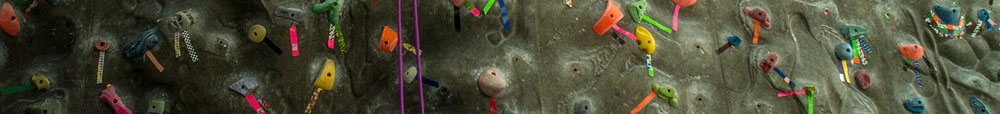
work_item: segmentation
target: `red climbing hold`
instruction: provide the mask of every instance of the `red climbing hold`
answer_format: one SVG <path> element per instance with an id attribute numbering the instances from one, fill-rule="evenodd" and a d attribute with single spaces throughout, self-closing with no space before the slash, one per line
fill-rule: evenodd
<path id="1" fill-rule="evenodd" d="M 696 0 L 673 0 L 673 3 L 682 7 L 687 7 L 692 5 L 696 3 L 698 1 Z"/>
<path id="2" fill-rule="evenodd" d="M 761 61 L 759 65 L 765 73 L 769 72 L 771 69 L 775 68 L 778 62 L 778 60 L 779 56 L 776 54 L 770 54 L 768 57 Z"/>
<path id="3" fill-rule="evenodd" d="M 865 90 L 871 87 L 872 86 L 871 79 L 868 73 L 867 73 L 863 70 L 859 70 L 854 74 L 854 78 L 857 85 L 863 90 Z"/>
<path id="4" fill-rule="evenodd" d="M 610 0 L 608 0 L 607 6 L 605 11 L 604 13 L 598 21 L 593 27 L 594 32 L 595 31 L 598 36 L 602 35 L 619 21 L 624 18 L 624 16 L 620 10 L 614 2 Z"/>
<path id="5" fill-rule="evenodd" d="M 9 20 L 5 19 L 3 19 L 0 23 L 0 28 L 2 28 L 4 32 L 11 36 L 17 36 L 20 30 L 19 20 L 18 19 L 17 14 L 14 10 L 14 7 L 8 3 L 5 2 L 1 7 L 0 5 L 0 17 L 6 18 L 10 18 Z"/>
<path id="6" fill-rule="evenodd" d="M 102 40 L 98 40 L 95 45 L 95 47 L 97 50 L 104 51 L 108 49 L 109 45 L 107 42 L 108 41 Z"/>
<path id="7" fill-rule="evenodd" d="M 919 60 L 923 57 L 924 53 L 924 48 L 923 50 L 922 46 L 916 44 L 912 44 L 910 45 L 906 45 L 900 46 L 898 47 L 901 54 L 905 57 L 910 59 L 911 60 Z"/>
<path id="8" fill-rule="evenodd" d="M 761 26 L 766 29 L 770 29 L 770 20 L 768 15 L 767 12 L 763 11 L 763 10 L 758 8 L 752 9 L 748 8 L 744 8 L 744 13 L 749 16 L 753 19 L 762 23 L 762 25 Z"/>

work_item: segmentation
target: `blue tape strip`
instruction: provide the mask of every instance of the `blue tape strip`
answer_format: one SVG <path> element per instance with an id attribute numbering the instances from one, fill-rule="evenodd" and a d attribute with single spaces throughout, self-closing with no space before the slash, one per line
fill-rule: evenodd
<path id="1" fill-rule="evenodd" d="M 775 70 L 783 79 L 787 78 L 783 72 L 781 71 L 776 67 L 772 69 Z M 789 80 L 789 82 L 788 82 L 790 86 L 795 87 L 795 83 L 793 81 Z"/>
<path id="2" fill-rule="evenodd" d="M 503 0 L 500 0 L 499 5 L 500 5 L 500 9 L 502 13 L 502 21 L 503 19 L 504 28 L 505 30 L 509 30 L 509 23 L 506 10 L 505 9 L 505 5 Z"/>
<path id="3" fill-rule="evenodd" d="M 435 88 L 439 88 L 439 83 L 435 81 L 429 79 L 425 77 L 421 77 L 421 81 L 425 84 L 432 86 Z"/>

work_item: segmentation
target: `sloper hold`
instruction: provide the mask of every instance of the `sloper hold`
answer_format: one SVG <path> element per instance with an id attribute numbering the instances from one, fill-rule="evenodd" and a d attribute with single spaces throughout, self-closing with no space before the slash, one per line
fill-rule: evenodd
<path id="1" fill-rule="evenodd" d="M 274 10 L 274 14 L 275 24 L 281 26 L 286 27 L 290 27 L 298 24 L 303 22 L 305 17 L 306 13 L 305 13 L 299 9 L 293 8 L 280 7 Z"/>
<path id="2" fill-rule="evenodd" d="M 404 77 L 404 81 L 408 84 L 412 83 L 415 79 L 417 74 L 417 70 L 416 67 L 411 67 L 405 72 Z"/>
<path id="3" fill-rule="evenodd" d="M 245 77 L 235 82 L 229 86 L 230 89 L 239 93 L 244 96 L 251 93 L 259 84 L 257 80 L 253 78 L 249 77 Z"/>
<path id="4" fill-rule="evenodd" d="M 841 43 L 839 46 L 838 44 L 836 48 L 835 46 L 835 55 L 841 60 L 852 60 L 853 58 L 853 49 L 851 49 L 851 47 L 849 43 Z"/>
<path id="5" fill-rule="evenodd" d="M 161 100 L 152 100 L 150 103 L 150 107 L 148 108 L 147 112 L 151 114 L 163 114 L 165 108 L 165 102 Z"/>
<path id="6" fill-rule="evenodd" d="M 20 25 L 19 20 L 17 14 L 14 10 L 14 8 L 10 3 L 4 2 L 4 3 L 0 8 L 0 17 L 5 18 L 1 20 L 0 21 L 0 28 L 2 28 L 4 32 L 11 36 L 15 37 L 19 34 L 20 30 Z"/>
<path id="7" fill-rule="evenodd" d="M 645 0 L 639 0 L 641 1 L 634 2 L 630 4 L 629 3 L 628 9 L 631 18 L 637 23 L 641 23 L 642 21 L 642 17 L 645 15 L 647 4 Z"/>
<path id="8" fill-rule="evenodd" d="M 387 26 L 384 26 L 382 31 L 381 40 L 380 40 L 378 49 L 384 52 L 393 52 L 393 51 L 397 45 L 397 40 L 398 34 L 393 30 Z"/>
<path id="9" fill-rule="evenodd" d="M 765 73 L 767 73 L 777 65 L 779 58 L 780 57 L 776 54 L 770 54 L 768 57 L 762 60 L 761 61 L 759 65 Z"/>
<path id="10" fill-rule="evenodd" d="M 912 44 L 910 45 L 903 45 L 898 47 L 900 53 L 905 57 L 911 60 L 919 60 L 923 57 L 924 53 L 924 48 L 923 50 L 922 46 L 916 44 Z"/>
<path id="11" fill-rule="evenodd" d="M 636 41 L 639 45 L 638 48 L 648 54 L 653 54 L 656 48 L 656 42 L 649 31 L 643 27 L 640 26 L 636 28 Z"/>
<path id="12" fill-rule="evenodd" d="M 621 11 L 620 10 L 617 6 L 612 0 L 608 0 L 605 12 L 603 13 L 601 17 L 598 21 L 593 27 L 592 29 L 594 30 L 596 34 L 600 36 L 602 35 L 619 21 L 624 18 Z"/>
<path id="13" fill-rule="evenodd" d="M 937 5 L 934 6 L 934 11 L 940 20 L 946 24 L 958 24 L 957 22 L 959 21 L 961 9 L 959 6 L 946 7 Z"/>
<path id="14" fill-rule="evenodd" d="M 856 83 L 860 89 L 865 90 L 871 87 L 872 86 L 871 79 L 871 78 L 867 72 L 863 70 L 859 70 L 853 75 Z"/>
<path id="15" fill-rule="evenodd" d="M 497 97 L 501 94 L 502 94 L 506 87 L 508 87 L 507 81 L 505 79 L 505 75 L 500 72 L 495 68 L 489 68 L 481 73 L 478 78 L 477 80 L 479 85 L 480 90 L 486 95 L 492 97 Z"/>
<path id="16" fill-rule="evenodd" d="M 859 38 L 864 35 L 867 35 L 868 31 L 866 28 L 857 26 L 849 25 L 848 25 L 841 29 L 843 30 L 841 31 L 844 37 L 850 40 L 855 40 Z"/>
<path id="17" fill-rule="evenodd" d="M 335 65 L 333 61 L 329 59 L 326 59 L 324 65 L 322 72 L 318 75 L 316 80 L 314 84 L 315 86 L 324 90 L 332 90 L 336 75 L 335 69 Z"/>
<path id="18" fill-rule="evenodd" d="M 48 89 L 50 86 L 50 82 L 48 78 L 43 76 L 39 76 L 35 75 L 36 76 L 32 76 L 32 83 L 35 85 L 37 89 Z"/>
<path id="19" fill-rule="evenodd" d="M 913 113 L 920 113 L 924 111 L 924 106 L 925 108 L 924 101 L 924 100 L 918 97 L 914 98 L 904 101 L 904 108 L 908 111 L 912 112 Z"/>
<path id="20" fill-rule="evenodd" d="M 115 86 L 112 85 L 101 91 L 101 95 L 99 98 L 100 101 L 105 103 L 112 107 L 115 110 L 116 114 L 132 114 L 132 113 L 120 99 L 121 98 L 117 95 Z"/>
<path id="21" fill-rule="evenodd" d="M 766 29 L 770 29 L 770 20 L 767 12 L 759 8 L 749 9 L 751 8 L 747 7 L 743 10 L 745 14 L 751 17 L 751 19 L 755 20 L 760 22 L 762 27 Z"/>
<path id="22" fill-rule="evenodd" d="M 991 114 L 988 108 L 981 100 L 974 96 L 971 97 L 969 102 L 972 109 L 975 114 Z"/>

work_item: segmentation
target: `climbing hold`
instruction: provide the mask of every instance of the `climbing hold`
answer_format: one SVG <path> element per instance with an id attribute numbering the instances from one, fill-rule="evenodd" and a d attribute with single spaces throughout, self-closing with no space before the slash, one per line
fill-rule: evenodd
<path id="1" fill-rule="evenodd" d="M 248 37 L 252 42 L 257 43 L 265 42 L 273 51 L 280 55 L 282 53 L 281 49 L 274 44 L 271 40 L 267 39 L 266 34 L 267 36 L 267 31 L 265 27 L 261 25 L 253 25 L 248 32 Z"/>
<path id="2" fill-rule="evenodd" d="M 127 58 L 136 58 L 142 56 L 144 52 L 151 49 L 157 44 L 158 40 L 158 30 L 154 28 L 155 29 L 150 29 L 137 36 L 137 39 L 134 40 L 127 44 L 126 43 L 125 51 Z"/>
<path id="3" fill-rule="evenodd" d="M 412 65 L 404 74 L 404 81 L 408 84 L 412 83 L 415 79 L 417 74 L 416 70 L 417 71 L 416 67 L 412 67 Z"/>
<path id="4" fill-rule="evenodd" d="M 677 98 L 677 96 L 676 89 L 673 87 L 669 85 L 665 85 L 653 84 L 653 90 L 657 95 L 659 97 L 662 99 L 668 100 L 669 99 L 673 99 Z"/>
<path id="5" fill-rule="evenodd" d="M 853 55 L 853 50 L 850 45 L 849 43 L 843 43 L 839 45 L 835 48 L 835 54 L 839 59 L 844 60 L 851 60 L 854 58 Z"/>
<path id="6" fill-rule="evenodd" d="M 779 58 L 780 57 L 776 54 L 770 54 L 768 57 L 761 61 L 759 65 L 765 73 L 769 72 L 771 69 L 775 68 L 778 62 Z"/>
<path id="7" fill-rule="evenodd" d="M 340 10 L 341 12 L 342 10 L 342 6 L 343 0 L 327 0 L 323 2 L 322 3 L 313 5 L 312 9 L 313 13 L 321 13 L 329 11 L 328 19 L 329 23 L 334 25 L 338 25 L 339 21 Z"/>
<path id="8" fill-rule="evenodd" d="M 645 0 L 639 0 L 641 1 L 634 2 L 630 4 L 629 3 L 628 10 L 630 14 L 630 15 L 635 22 L 638 23 L 642 22 L 642 17 L 645 16 L 645 12 L 646 12 L 645 8 L 647 7 L 647 4 Z"/>
<path id="9" fill-rule="evenodd" d="M 116 114 L 132 114 L 132 113 L 120 99 L 121 98 L 117 95 L 115 86 L 108 86 L 107 88 L 101 91 L 101 94 L 99 98 L 99 101 L 103 102 L 109 105 L 115 110 Z"/>
<path id="10" fill-rule="evenodd" d="M 766 29 L 770 29 L 770 20 L 768 15 L 767 12 L 766 12 L 759 8 L 751 9 L 748 7 L 743 10 L 745 14 L 751 17 L 751 19 L 753 19 L 757 21 L 762 23 L 761 27 L 762 26 Z"/>
<path id="11" fill-rule="evenodd" d="M 169 18 L 171 18 L 168 22 L 171 28 L 172 28 L 176 31 L 181 31 L 190 30 L 193 25 L 196 21 L 198 17 L 198 14 L 191 9 L 190 8 L 185 10 L 179 11 L 173 14 L 174 15 Z"/>
<path id="12" fill-rule="evenodd" d="M 95 48 L 98 50 L 102 51 L 106 51 L 108 49 L 109 45 L 107 41 L 103 40 L 98 40 L 95 44 Z"/>
<path id="13" fill-rule="evenodd" d="M 505 76 L 499 72 L 496 68 L 489 68 L 481 73 L 478 78 L 478 82 L 480 90 L 486 95 L 494 98 L 499 96 L 505 89 L 508 85 L 505 79 L 504 78 Z"/>
<path id="14" fill-rule="evenodd" d="M 637 37 L 636 42 L 639 44 L 638 48 L 648 54 L 652 54 L 655 50 L 656 46 L 656 42 L 648 30 L 643 27 L 639 26 L 638 26 L 635 31 L 636 31 L 636 35 Z"/>
<path id="15" fill-rule="evenodd" d="M 858 87 L 859 87 L 863 90 L 865 90 L 871 87 L 872 86 L 871 79 L 868 73 L 863 70 L 858 70 L 854 75 L 855 81 Z"/>
<path id="16" fill-rule="evenodd" d="M 606 8 L 600 19 L 595 24 L 592 28 L 596 33 L 596 34 L 600 36 L 602 35 L 609 29 L 613 26 L 620 20 L 624 18 L 622 14 L 622 13 L 617 6 L 612 0 L 608 0 Z"/>
<path id="17" fill-rule="evenodd" d="M 152 100 L 151 99 L 150 106 L 147 111 L 148 113 L 153 114 L 162 114 L 164 111 L 165 106 L 165 102 L 161 100 Z"/>
<path id="18" fill-rule="evenodd" d="M 842 27 L 842 32 L 843 36 L 849 40 L 856 40 L 860 38 L 864 35 L 867 35 L 868 32 L 866 28 L 857 26 L 849 25 L 843 28 Z"/>
<path id="19" fill-rule="evenodd" d="M 244 96 L 250 94 L 259 84 L 256 79 L 249 77 L 245 77 L 235 82 L 229 86 L 230 89 L 239 93 Z"/>
<path id="20" fill-rule="evenodd" d="M 61 114 L 65 113 L 62 110 L 62 105 L 56 101 L 51 99 L 46 99 L 39 104 L 32 106 L 24 112 L 26 113 L 24 114 Z"/>
<path id="21" fill-rule="evenodd" d="M 924 50 L 923 50 L 922 46 L 916 44 L 913 44 L 909 45 L 903 45 L 898 47 L 899 50 L 902 55 L 907 58 L 911 60 L 918 60 L 922 58 L 924 54 Z"/>
<path id="22" fill-rule="evenodd" d="M 47 77 L 35 75 L 36 76 L 32 76 L 32 82 L 36 87 L 38 89 L 48 89 L 50 86 L 50 82 L 48 78 Z"/>
<path id="23" fill-rule="evenodd" d="M 20 30 L 20 22 L 17 16 L 17 14 L 14 10 L 14 8 L 10 3 L 4 2 L 4 3 L 0 8 L 0 17 L 7 18 L 10 20 L 6 20 L 0 21 L 0 27 L 2 27 L 3 31 L 9 35 L 15 37 L 19 34 Z"/>
<path id="24" fill-rule="evenodd" d="M 397 44 L 397 37 L 398 37 L 396 32 L 387 26 L 384 26 L 383 29 L 380 42 L 379 41 L 379 45 L 378 49 L 385 52 L 392 52 Z"/>
<path id="25" fill-rule="evenodd" d="M 950 24 L 954 25 L 955 24 L 959 24 L 958 22 L 960 19 L 960 14 L 961 8 L 958 6 L 947 7 L 936 5 L 934 7 L 934 11 L 940 20 L 944 22 L 946 24 Z"/>
<path id="26" fill-rule="evenodd" d="M 332 90 L 335 79 L 336 74 L 335 71 L 335 65 L 333 61 L 329 59 L 326 59 L 321 73 L 318 75 L 314 84 L 315 86 L 324 90 Z"/>
<path id="27" fill-rule="evenodd" d="M 679 103 L 679 102 L 678 98 L 672 98 L 674 99 L 669 99 L 668 102 L 669 105 L 673 107 L 677 107 Z"/>
<path id="28" fill-rule="evenodd" d="M 817 91 L 815 86 L 809 85 L 808 85 L 804 87 L 805 92 L 806 90 L 806 95 L 811 96 L 815 95 L 816 90 Z"/>
<path id="29" fill-rule="evenodd" d="M 692 5 L 696 3 L 698 1 L 696 0 L 672 0 L 675 4 L 680 6 L 683 7 L 687 7 Z"/>
<path id="30" fill-rule="evenodd" d="M 307 14 L 300 10 L 301 9 L 293 8 L 280 7 L 276 9 L 275 9 L 273 15 L 274 13 L 274 23 L 277 25 L 284 27 L 289 27 L 297 25 L 298 23 L 302 23 L 305 20 L 304 17 Z M 336 1 L 334 0 L 329 0 L 332 1 Z"/>
<path id="31" fill-rule="evenodd" d="M 728 43 L 733 46 L 737 46 L 741 44 L 741 39 L 739 37 L 735 36 L 730 36 L 728 39 Z"/>
<path id="32" fill-rule="evenodd" d="M 461 7 L 462 5 L 463 4 L 467 1 L 465 0 L 451 0 L 451 1 L 453 4 L 454 5 L 457 7 Z"/>
<path id="33" fill-rule="evenodd" d="M 589 100 L 584 100 L 586 99 L 582 100 L 581 100 L 575 103 L 573 108 L 574 110 L 574 114 L 590 114 L 594 112 L 593 105 Z"/>
<path id="34" fill-rule="evenodd" d="M 977 12 L 977 17 L 981 20 L 988 20 L 990 17 L 990 15 L 988 11 L 984 9 L 982 9 Z"/>
<path id="35" fill-rule="evenodd" d="M 924 102 L 922 98 L 917 97 L 909 100 L 904 101 L 904 108 L 909 111 L 913 113 L 920 113 L 924 111 L 924 106 L 926 106 L 922 103 Z"/>
<path id="36" fill-rule="evenodd" d="M 988 108 L 987 107 L 981 100 L 974 96 L 971 97 L 969 102 L 972 109 L 975 114 L 991 114 Z"/>

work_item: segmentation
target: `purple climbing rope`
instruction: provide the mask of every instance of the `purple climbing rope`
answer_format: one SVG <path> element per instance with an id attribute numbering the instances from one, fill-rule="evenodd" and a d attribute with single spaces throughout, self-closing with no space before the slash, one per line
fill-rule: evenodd
<path id="1" fill-rule="evenodd" d="M 404 108 L 404 104 L 403 81 L 403 76 L 402 49 L 402 45 L 401 40 L 402 42 L 401 36 L 403 35 L 398 35 L 397 37 L 397 41 L 401 41 L 400 42 L 396 44 L 400 46 L 396 46 L 398 47 L 400 51 L 397 51 L 399 59 L 398 64 L 399 62 L 399 76 L 398 74 L 399 89 L 400 95 L 399 93 L 400 103 L 400 112 L 401 114 L 405 114 Z M 400 32 L 401 33 L 402 32 L 401 25 L 401 0 L 397 0 L 397 28 Z"/>
<path id="2" fill-rule="evenodd" d="M 417 0 L 413 0 L 413 4 L 414 18 L 415 23 L 416 41 L 416 50 L 420 50 L 420 42 L 419 35 L 420 37 L 419 30 L 419 20 L 417 12 Z M 420 100 L 421 114 L 424 114 L 425 109 L 424 111 L 423 88 L 423 81 L 420 81 L 419 84 Z M 421 60 L 420 55 L 422 53 L 415 54 L 417 57 L 417 72 L 418 79 L 423 79 L 422 76 Z"/>

